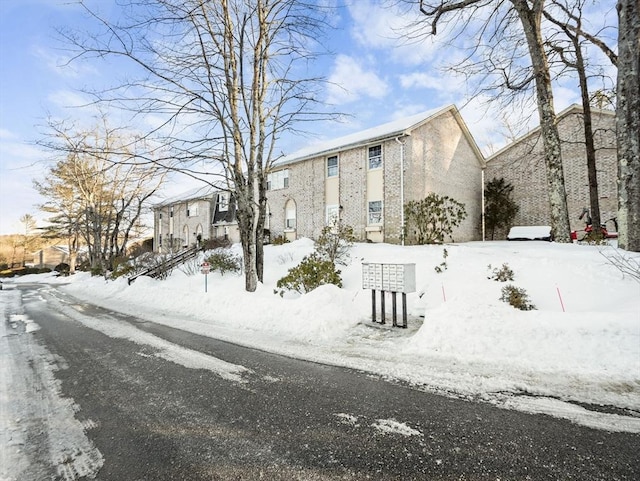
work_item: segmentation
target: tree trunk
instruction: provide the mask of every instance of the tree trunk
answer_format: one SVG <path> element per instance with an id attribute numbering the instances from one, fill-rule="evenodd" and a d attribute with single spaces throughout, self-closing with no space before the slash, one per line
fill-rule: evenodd
<path id="1" fill-rule="evenodd" d="M 618 227 L 619 233 L 618 246 L 629 251 L 640 252 L 640 8 L 638 0 L 619 0 L 617 6 L 619 23 L 618 44 L 618 65 L 616 121 L 618 164 Z"/>
<path id="2" fill-rule="evenodd" d="M 602 230 L 602 223 L 599 202 L 599 196 L 597 175 L 596 152 L 593 135 L 592 119 L 591 104 L 590 106 L 588 87 L 584 61 L 581 48 L 576 38 L 573 43 L 576 51 L 576 62 L 579 79 L 583 109 L 583 117 L 586 154 L 589 188 L 590 210 L 593 230 L 596 235 L 600 234 Z"/>
<path id="3" fill-rule="evenodd" d="M 551 223 L 553 238 L 559 242 L 571 242 L 570 235 L 570 227 L 567 204 L 561 150 L 561 144 L 553 102 L 552 88 L 546 53 L 540 29 L 543 1 L 535 1 L 530 8 L 528 0 L 511 0 L 520 18 L 526 38 L 534 72 L 539 116 L 544 148 L 546 173 L 548 185 Z"/>

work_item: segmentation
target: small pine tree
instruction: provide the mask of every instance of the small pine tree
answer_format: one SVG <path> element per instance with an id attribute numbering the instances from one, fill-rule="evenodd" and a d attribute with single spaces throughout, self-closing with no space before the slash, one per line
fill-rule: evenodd
<path id="1" fill-rule="evenodd" d="M 503 178 L 494 178 L 486 184 L 484 193 L 485 199 L 485 211 L 484 215 L 485 221 L 485 226 L 489 233 L 492 241 L 494 239 L 496 230 L 502 228 L 510 226 L 519 209 L 518 205 L 512 200 L 511 196 L 514 188 Z"/>

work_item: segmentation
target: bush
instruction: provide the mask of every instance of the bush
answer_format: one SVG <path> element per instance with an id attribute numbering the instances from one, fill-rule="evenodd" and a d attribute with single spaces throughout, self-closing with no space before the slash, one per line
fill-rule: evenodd
<path id="1" fill-rule="evenodd" d="M 580 242 L 591 245 L 605 246 L 608 245 L 608 239 L 606 239 L 603 233 L 599 232 L 591 231 L 582 238 Z"/>
<path id="2" fill-rule="evenodd" d="M 205 250 L 210 250 L 223 248 L 227 248 L 231 247 L 232 243 L 228 238 L 220 237 L 216 237 L 212 239 L 206 239 L 202 241 L 202 245 Z"/>
<path id="3" fill-rule="evenodd" d="M 201 273 L 202 266 L 201 261 L 199 257 L 195 257 L 185 261 L 182 265 L 178 266 L 178 269 L 186 275 L 191 276 Z"/>
<path id="4" fill-rule="evenodd" d="M 97 265 L 90 268 L 90 273 L 92 277 L 104 275 L 105 271 L 101 265 Z"/>
<path id="5" fill-rule="evenodd" d="M 116 257 L 113 262 L 114 266 L 113 270 L 110 277 L 113 279 L 123 276 L 129 276 L 133 274 L 136 270 L 134 263 L 129 261 L 126 257 Z"/>
<path id="6" fill-rule="evenodd" d="M 59 273 L 59 275 L 66 276 L 68 276 L 70 272 L 70 265 L 67 263 L 60 263 L 54 267 L 54 271 Z"/>
<path id="7" fill-rule="evenodd" d="M 467 215 L 464 205 L 452 198 L 432 193 L 420 201 L 410 201 L 404 205 L 405 218 L 404 235 L 419 244 L 427 244 L 442 243 L 447 236 L 453 241 L 452 233 L 454 228 L 460 225 Z"/>
<path id="8" fill-rule="evenodd" d="M 525 290 L 521 288 L 516 287 L 512 285 L 508 285 L 502 288 L 502 294 L 500 300 L 508 303 L 512 306 L 518 309 L 526 311 L 531 310 L 536 310 L 535 306 L 531 303 Z"/>
<path id="9" fill-rule="evenodd" d="M 228 249 L 217 249 L 205 259 L 210 265 L 211 271 L 218 271 L 222 276 L 227 272 L 239 273 L 242 268 L 242 261 L 240 257 L 233 253 Z"/>
<path id="10" fill-rule="evenodd" d="M 313 253 L 308 256 L 304 257 L 299 265 L 290 269 L 285 277 L 281 278 L 277 283 L 278 290 L 274 291 L 282 296 L 285 290 L 291 290 L 300 293 L 307 293 L 323 284 L 333 284 L 342 288 L 342 280 L 340 276 L 340 271 L 336 269 L 334 264 L 329 260 L 321 258 L 317 253 Z"/>
<path id="11" fill-rule="evenodd" d="M 271 244 L 274 245 L 282 245 L 289 242 L 290 241 L 283 236 L 283 235 L 279 235 L 272 239 Z"/>
<path id="12" fill-rule="evenodd" d="M 505 262 L 500 269 L 496 268 L 492 269 L 491 265 L 488 266 L 488 269 L 492 272 L 488 278 L 497 281 L 501 282 L 512 281 L 514 280 L 514 273 L 512 269 Z"/>
<path id="13" fill-rule="evenodd" d="M 600 250 L 599 252 L 609 263 L 620 271 L 624 276 L 628 276 L 640 283 L 640 258 L 633 255 L 633 253 L 609 246 L 607 249 Z"/>
<path id="14" fill-rule="evenodd" d="M 437 273 L 441 273 L 448 268 L 448 265 L 446 260 L 448 256 L 448 252 L 446 248 L 444 248 L 443 251 L 443 262 L 437 266 L 436 265 L 434 269 Z"/>
<path id="15" fill-rule="evenodd" d="M 159 280 L 166 280 L 174 268 L 162 269 L 169 257 L 167 254 L 159 254 L 152 252 L 146 252 L 128 262 L 131 269 L 126 275 L 129 277 L 156 268 L 160 268 L 155 278 Z"/>
<path id="16" fill-rule="evenodd" d="M 319 238 L 315 242 L 315 250 L 319 257 L 328 260 L 334 264 L 338 264 L 347 265 L 350 259 L 349 251 L 356 239 L 352 227 L 344 224 L 341 221 L 337 220 L 331 224 L 324 227 Z"/>
<path id="17" fill-rule="evenodd" d="M 513 221 L 519 209 L 518 205 L 513 201 L 511 197 L 514 187 L 503 178 L 494 178 L 486 184 L 484 192 L 485 200 L 485 226 L 490 235 L 491 240 L 493 240 L 497 229 L 509 227 Z"/>

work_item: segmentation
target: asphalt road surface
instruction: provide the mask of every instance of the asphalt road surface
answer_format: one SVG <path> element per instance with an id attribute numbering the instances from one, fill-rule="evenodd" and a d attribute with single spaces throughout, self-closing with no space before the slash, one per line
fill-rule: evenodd
<path id="1" fill-rule="evenodd" d="M 50 287 L 24 286 L 13 296 L 22 298 L 5 317 L 5 340 L 13 365 L 24 364 L 24 387 L 15 381 L 16 390 L 24 389 L 30 419 L 11 419 L 11 433 L 5 435 L 4 463 L 21 463 L 6 471 L 21 481 L 91 479 L 121 481 L 208 480 L 640 480 L 640 434 L 606 432 L 582 427 L 565 420 L 495 408 L 491 405 L 442 397 L 356 371 L 301 361 L 242 347 L 136 319 L 76 301 Z M 73 422 L 81 426 L 80 435 L 70 433 Z M 72 410 L 67 421 L 62 411 Z"/>

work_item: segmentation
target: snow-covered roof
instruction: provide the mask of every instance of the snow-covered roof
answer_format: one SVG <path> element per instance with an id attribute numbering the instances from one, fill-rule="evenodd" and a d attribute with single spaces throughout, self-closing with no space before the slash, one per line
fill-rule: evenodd
<path id="1" fill-rule="evenodd" d="M 181 202 L 198 199 L 210 199 L 216 192 L 220 192 L 222 189 L 213 187 L 209 185 L 206 185 L 194 188 L 180 194 L 169 197 L 158 203 L 154 204 L 153 208 L 157 208 Z"/>
<path id="2" fill-rule="evenodd" d="M 278 160 L 275 165 L 279 166 L 312 158 L 355 147 L 359 145 L 365 144 L 409 134 L 414 129 L 422 125 L 433 118 L 449 110 L 457 110 L 454 105 L 448 105 L 402 118 L 371 128 L 341 137 L 320 142 L 299 150 Z"/>
<path id="3" fill-rule="evenodd" d="M 504 152 L 513 148 L 519 144 L 535 135 L 539 134 L 541 130 L 541 125 L 536 126 L 536 127 L 510 142 L 506 145 L 486 158 L 486 162 L 489 162 L 503 154 Z M 577 104 L 573 104 L 555 115 L 558 121 L 572 114 L 583 113 L 583 107 Z M 614 116 L 615 112 L 608 110 L 592 108 L 592 113 L 609 116 Z"/>

